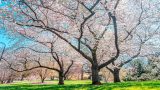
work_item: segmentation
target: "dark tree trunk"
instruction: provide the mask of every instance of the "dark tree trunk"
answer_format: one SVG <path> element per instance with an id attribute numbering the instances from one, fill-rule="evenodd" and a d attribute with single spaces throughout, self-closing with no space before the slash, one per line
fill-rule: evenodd
<path id="1" fill-rule="evenodd" d="M 6 83 L 10 83 L 14 81 L 13 80 L 12 75 L 10 76 L 9 77 L 6 82 Z"/>
<path id="2" fill-rule="evenodd" d="M 96 63 L 92 65 L 92 84 L 95 85 L 100 85 L 101 84 L 99 76 L 99 74 L 98 63 L 97 65 Z"/>
<path id="3" fill-rule="evenodd" d="M 14 81 L 10 78 L 10 79 L 7 80 L 6 83 L 10 83 Z"/>
<path id="4" fill-rule="evenodd" d="M 54 76 L 52 76 L 51 75 L 50 80 L 54 80 Z"/>
<path id="5" fill-rule="evenodd" d="M 20 81 L 23 81 L 24 79 L 24 75 L 21 75 L 21 77 Z"/>
<path id="6" fill-rule="evenodd" d="M 3 84 L 4 82 L 5 81 L 0 81 L 0 84 Z"/>
<path id="7" fill-rule="evenodd" d="M 11 83 L 11 80 L 7 80 L 6 83 Z"/>
<path id="8" fill-rule="evenodd" d="M 41 73 L 39 76 L 40 76 L 41 83 L 44 83 L 45 77 L 45 75 L 44 77 Z"/>
<path id="9" fill-rule="evenodd" d="M 59 83 L 58 84 L 60 85 L 64 85 L 64 77 L 63 72 L 59 72 Z"/>
<path id="10" fill-rule="evenodd" d="M 120 79 L 119 75 L 120 71 L 120 69 L 116 68 L 115 68 L 113 72 L 114 80 L 114 82 L 121 82 Z"/>
<path id="11" fill-rule="evenodd" d="M 41 83 L 44 83 L 44 80 L 46 79 L 42 78 L 41 79 Z"/>

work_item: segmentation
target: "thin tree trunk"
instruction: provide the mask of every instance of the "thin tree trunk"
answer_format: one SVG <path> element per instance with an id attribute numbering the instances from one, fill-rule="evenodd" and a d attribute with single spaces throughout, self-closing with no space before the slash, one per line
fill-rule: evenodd
<path id="1" fill-rule="evenodd" d="M 54 76 L 52 76 L 51 75 L 50 80 L 54 80 Z"/>
<path id="2" fill-rule="evenodd" d="M 100 85 L 101 84 L 99 76 L 98 72 L 99 74 L 98 65 L 97 64 L 93 64 L 92 67 L 92 84 L 95 85 Z"/>
<path id="3" fill-rule="evenodd" d="M 45 78 L 42 74 L 38 75 L 40 76 L 41 82 L 42 83 L 44 83 Z"/>
<path id="4" fill-rule="evenodd" d="M 57 84 L 61 85 L 64 85 L 64 79 L 63 72 L 59 72 L 59 83 Z"/>
<path id="5" fill-rule="evenodd" d="M 41 79 L 41 83 L 44 83 L 44 80 L 46 79 L 42 78 Z"/>
<path id="6" fill-rule="evenodd" d="M 119 75 L 120 71 L 120 69 L 115 68 L 114 71 L 113 75 L 114 77 L 114 82 L 121 82 L 120 79 Z"/>
<path id="7" fill-rule="evenodd" d="M 23 81 L 24 79 L 24 75 L 21 75 L 21 77 L 20 81 Z"/>
<path id="8" fill-rule="evenodd" d="M 83 76 L 84 72 L 83 73 L 83 69 L 82 67 L 81 74 L 81 80 L 83 80 Z"/>

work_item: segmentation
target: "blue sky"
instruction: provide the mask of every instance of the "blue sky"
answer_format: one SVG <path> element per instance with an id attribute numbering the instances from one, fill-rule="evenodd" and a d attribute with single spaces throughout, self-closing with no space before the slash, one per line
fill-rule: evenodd
<path id="1" fill-rule="evenodd" d="M 1 27 L 0 28 L 0 42 L 2 42 L 6 44 L 8 48 L 10 40 L 7 35 L 5 30 Z M 2 8 L 7 4 L 3 2 L 2 1 L 2 0 L 0 0 L 0 8 Z M 0 22 L 0 24 L 1 24 L 1 23 Z"/>
<path id="2" fill-rule="evenodd" d="M 5 28 L 5 24 L 4 26 L 2 25 L 3 23 L 4 22 L 0 22 L 0 42 L 5 43 L 8 50 L 10 49 L 14 49 L 20 47 L 24 47 L 31 46 L 36 43 L 32 42 L 34 41 L 29 40 L 22 36 L 17 33 L 11 32 L 10 30 L 6 30 Z M 12 1 L 10 0 L 6 0 L 4 1 L 0 0 L 0 8 L 5 8 L 5 6 L 9 6 L 7 5 L 11 4 Z M 0 43 L 0 50 L 3 46 L 2 43 L 1 45 Z M 1 18 L 0 20 L 1 21 Z"/>
<path id="3" fill-rule="evenodd" d="M 7 44 L 6 45 L 7 50 L 13 50 L 17 48 L 22 47 L 33 46 L 31 45 L 35 44 L 33 41 L 29 40 L 22 36 L 17 33 L 9 33 L 9 30 L 1 29 L 0 30 L 0 42 Z M 0 44 L 0 49 L 4 47 L 4 45 L 2 44 Z"/>
<path id="4" fill-rule="evenodd" d="M 5 43 L 7 48 L 11 47 L 20 39 L 19 35 L 18 37 L 13 37 L 11 34 L 10 36 L 8 32 L 7 31 L 7 29 L 6 31 L 4 27 L 6 26 L 3 27 L 3 25 L 0 25 L 0 42 Z M 8 4 L 10 3 L 0 0 L 0 8 L 3 8 Z M 1 48 L 3 46 L 1 45 L 0 45 Z M 2 24 L 1 22 L 0 24 Z"/>
<path id="5" fill-rule="evenodd" d="M 7 0 L 6 1 L 0 0 L 0 8 L 5 7 L 7 4 L 9 4 Z M 10 0 L 11 1 L 11 0 Z M 6 1 L 7 1 L 7 2 Z"/>
<path id="6" fill-rule="evenodd" d="M 7 31 L 1 28 L 0 31 L 0 42 L 5 43 L 7 47 L 12 47 L 12 46 L 18 39 L 19 38 L 13 37 L 11 38 L 9 34 L 8 35 Z"/>
<path id="7" fill-rule="evenodd" d="M 5 33 L 5 31 L 1 29 L 0 32 L 0 42 L 4 42 L 3 43 L 7 44 L 11 41 L 10 40 Z"/>

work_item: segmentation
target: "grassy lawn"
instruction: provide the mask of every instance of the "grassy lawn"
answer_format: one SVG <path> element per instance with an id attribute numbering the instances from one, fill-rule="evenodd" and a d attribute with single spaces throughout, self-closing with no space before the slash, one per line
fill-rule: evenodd
<path id="1" fill-rule="evenodd" d="M 160 81 L 153 81 L 137 82 L 130 82 L 114 83 L 104 83 L 103 85 L 97 86 L 90 85 L 91 83 L 92 82 L 88 80 L 85 80 L 81 81 L 65 81 L 65 84 L 67 85 L 62 86 L 56 85 L 57 83 L 57 81 L 46 81 L 45 84 L 39 84 L 33 81 L 32 82 L 26 81 L 21 82 L 19 81 L 15 82 L 11 84 L 1 84 L 0 86 L 0 90 L 160 90 Z"/>

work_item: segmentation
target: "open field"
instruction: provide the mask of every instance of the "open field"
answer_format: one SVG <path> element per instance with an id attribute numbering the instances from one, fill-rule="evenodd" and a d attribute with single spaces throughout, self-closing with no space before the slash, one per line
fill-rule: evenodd
<path id="1" fill-rule="evenodd" d="M 46 81 L 45 84 L 40 84 L 36 83 L 36 81 L 31 83 L 31 82 L 26 81 L 20 82 L 15 82 L 11 84 L 1 84 L 0 86 L 0 90 L 160 90 L 160 81 L 153 81 L 137 82 L 130 82 L 114 83 L 106 83 L 102 85 L 98 86 L 89 85 L 91 84 L 91 81 L 85 80 L 83 81 L 65 81 L 65 84 L 67 84 L 63 86 L 57 85 L 56 86 L 57 82 L 58 81 Z"/>

